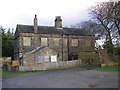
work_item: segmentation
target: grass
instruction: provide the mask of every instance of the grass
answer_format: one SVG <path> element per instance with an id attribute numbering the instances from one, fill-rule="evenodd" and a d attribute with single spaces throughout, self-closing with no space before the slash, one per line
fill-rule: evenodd
<path id="1" fill-rule="evenodd" d="M 11 76 L 12 74 L 13 73 L 6 70 L 3 70 L 2 73 L 3 78 L 4 77 Z"/>
<path id="2" fill-rule="evenodd" d="M 2 77 L 7 77 L 19 75 L 30 73 L 32 72 L 25 72 L 13 71 L 2 70 L 2 72 L 0 72 L 0 78 L 1 76 L 2 75 Z M 1 74 L 1 73 L 2 73 L 2 74 Z"/>
<path id="3" fill-rule="evenodd" d="M 13 71 L 15 72 L 12 71 L 2 70 L 0 72 L 0 77 L 9 77 L 19 75 L 30 73 L 34 73 L 32 71 L 26 72 L 28 71 L 24 72 L 15 71 L 17 72 Z M 120 69 L 116 66 L 104 66 L 102 67 L 97 67 L 96 70 L 99 71 L 103 71 L 116 72 L 120 72 Z M 56 69 L 55 68 L 55 70 L 56 70 Z M 48 71 L 49 71 L 49 70 L 48 69 Z"/>
<path id="4" fill-rule="evenodd" d="M 38 72 L 42 72 L 42 70 L 29 71 L 23 71 L 25 72 L 17 71 L 11 71 L 5 70 L 1 70 L 0 73 L 0 77 L 9 77 L 13 76 L 26 74 L 29 73 Z M 60 69 L 52 69 L 46 70 L 44 71 L 55 70 L 64 70 L 62 68 Z"/>
<path id="5" fill-rule="evenodd" d="M 96 70 L 101 71 L 105 71 L 116 72 L 120 72 L 120 68 L 119 70 L 118 66 L 105 66 L 101 67 L 97 67 Z"/>

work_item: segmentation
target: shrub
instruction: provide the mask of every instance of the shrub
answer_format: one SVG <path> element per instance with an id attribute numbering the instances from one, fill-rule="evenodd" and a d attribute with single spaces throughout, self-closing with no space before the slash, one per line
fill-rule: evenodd
<path id="1" fill-rule="evenodd" d="M 82 61 L 83 66 L 85 63 L 85 65 L 96 64 L 100 64 L 99 57 L 97 53 L 87 52 L 85 53 L 79 53 L 79 57 Z"/>

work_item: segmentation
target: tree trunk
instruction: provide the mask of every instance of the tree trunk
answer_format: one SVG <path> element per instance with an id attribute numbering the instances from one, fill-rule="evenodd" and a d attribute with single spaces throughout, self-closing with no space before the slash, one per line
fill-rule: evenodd
<path id="1" fill-rule="evenodd" d="M 107 32 L 108 34 L 109 44 L 108 53 L 112 54 L 113 52 L 113 45 L 111 35 L 110 29 L 106 26 L 108 25 L 105 25 L 103 21 L 98 17 L 97 18 L 100 22 Z"/>

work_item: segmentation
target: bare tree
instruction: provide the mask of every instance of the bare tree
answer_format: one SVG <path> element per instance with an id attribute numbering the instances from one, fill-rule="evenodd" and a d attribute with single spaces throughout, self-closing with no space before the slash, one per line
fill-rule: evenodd
<path id="1" fill-rule="evenodd" d="M 111 7 L 110 10 L 111 8 L 110 18 L 113 23 L 115 26 L 114 28 L 118 31 L 119 37 L 120 35 L 120 0 L 117 4 L 117 1 L 116 3 L 112 3 L 111 6 Z"/>
<path id="2" fill-rule="evenodd" d="M 83 30 L 89 31 L 97 38 L 95 39 L 99 39 L 103 37 L 104 37 L 104 35 L 105 31 L 103 27 L 95 21 L 91 20 L 87 20 L 89 21 L 84 21 L 80 22 L 75 25 L 74 26 L 78 28 L 81 28 Z"/>
<path id="3" fill-rule="evenodd" d="M 95 24 L 97 23 L 91 20 L 87 20 L 89 21 L 84 21 L 80 23 L 77 23 L 77 27 L 78 26 L 84 29 L 89 31 L 93 34 L 95 34 L 94 31 L 95 33 L 95 28 L 97 24 Z"/>
<path id="4" fill-rule="evenodd" d="M 116 30 L 118 30 L 118 34 L 119 32 L 119 25 L 120 27 L 119 22 L 119 15 L 120 17 L 119 13 L 120 13 L 118 8 L 119 6 L 119 4 L 118 3 L 114 4 L 113 2 L 103 2 L 101 3 L 97 3 L 96 6 L 92 6 L 90 9 L 90 13 L 93 17 L 93 19 L 98 21 L 98 24 L 101 24 L 104 29 L 102 30 L 105 30 L 106 33 L 105 34 L 107 39 L 109 43 L 109 49 L 111 53 L 113 53 L 113 49 L 112 36 L 114 36 L 114 34 L 112 32 Z"/>

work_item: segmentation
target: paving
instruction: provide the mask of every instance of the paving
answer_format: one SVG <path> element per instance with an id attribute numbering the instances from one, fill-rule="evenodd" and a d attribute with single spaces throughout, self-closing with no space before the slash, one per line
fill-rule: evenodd
<path id="1" fill-rule="evenodd" d="M 94 70 L 90 70 L 79 68 L 71 68 L 73 69 L 59 70 L 46 71 L 38 72 L 29 73 L 29 74 L 20 75 L 13 77 L 3 78 L 2 83 L 2 87 L 5 88 L 92 88 L 90 87 L 99 88 L 118 88 L 118 73 L 116 72 L 103 72 Z"/>

